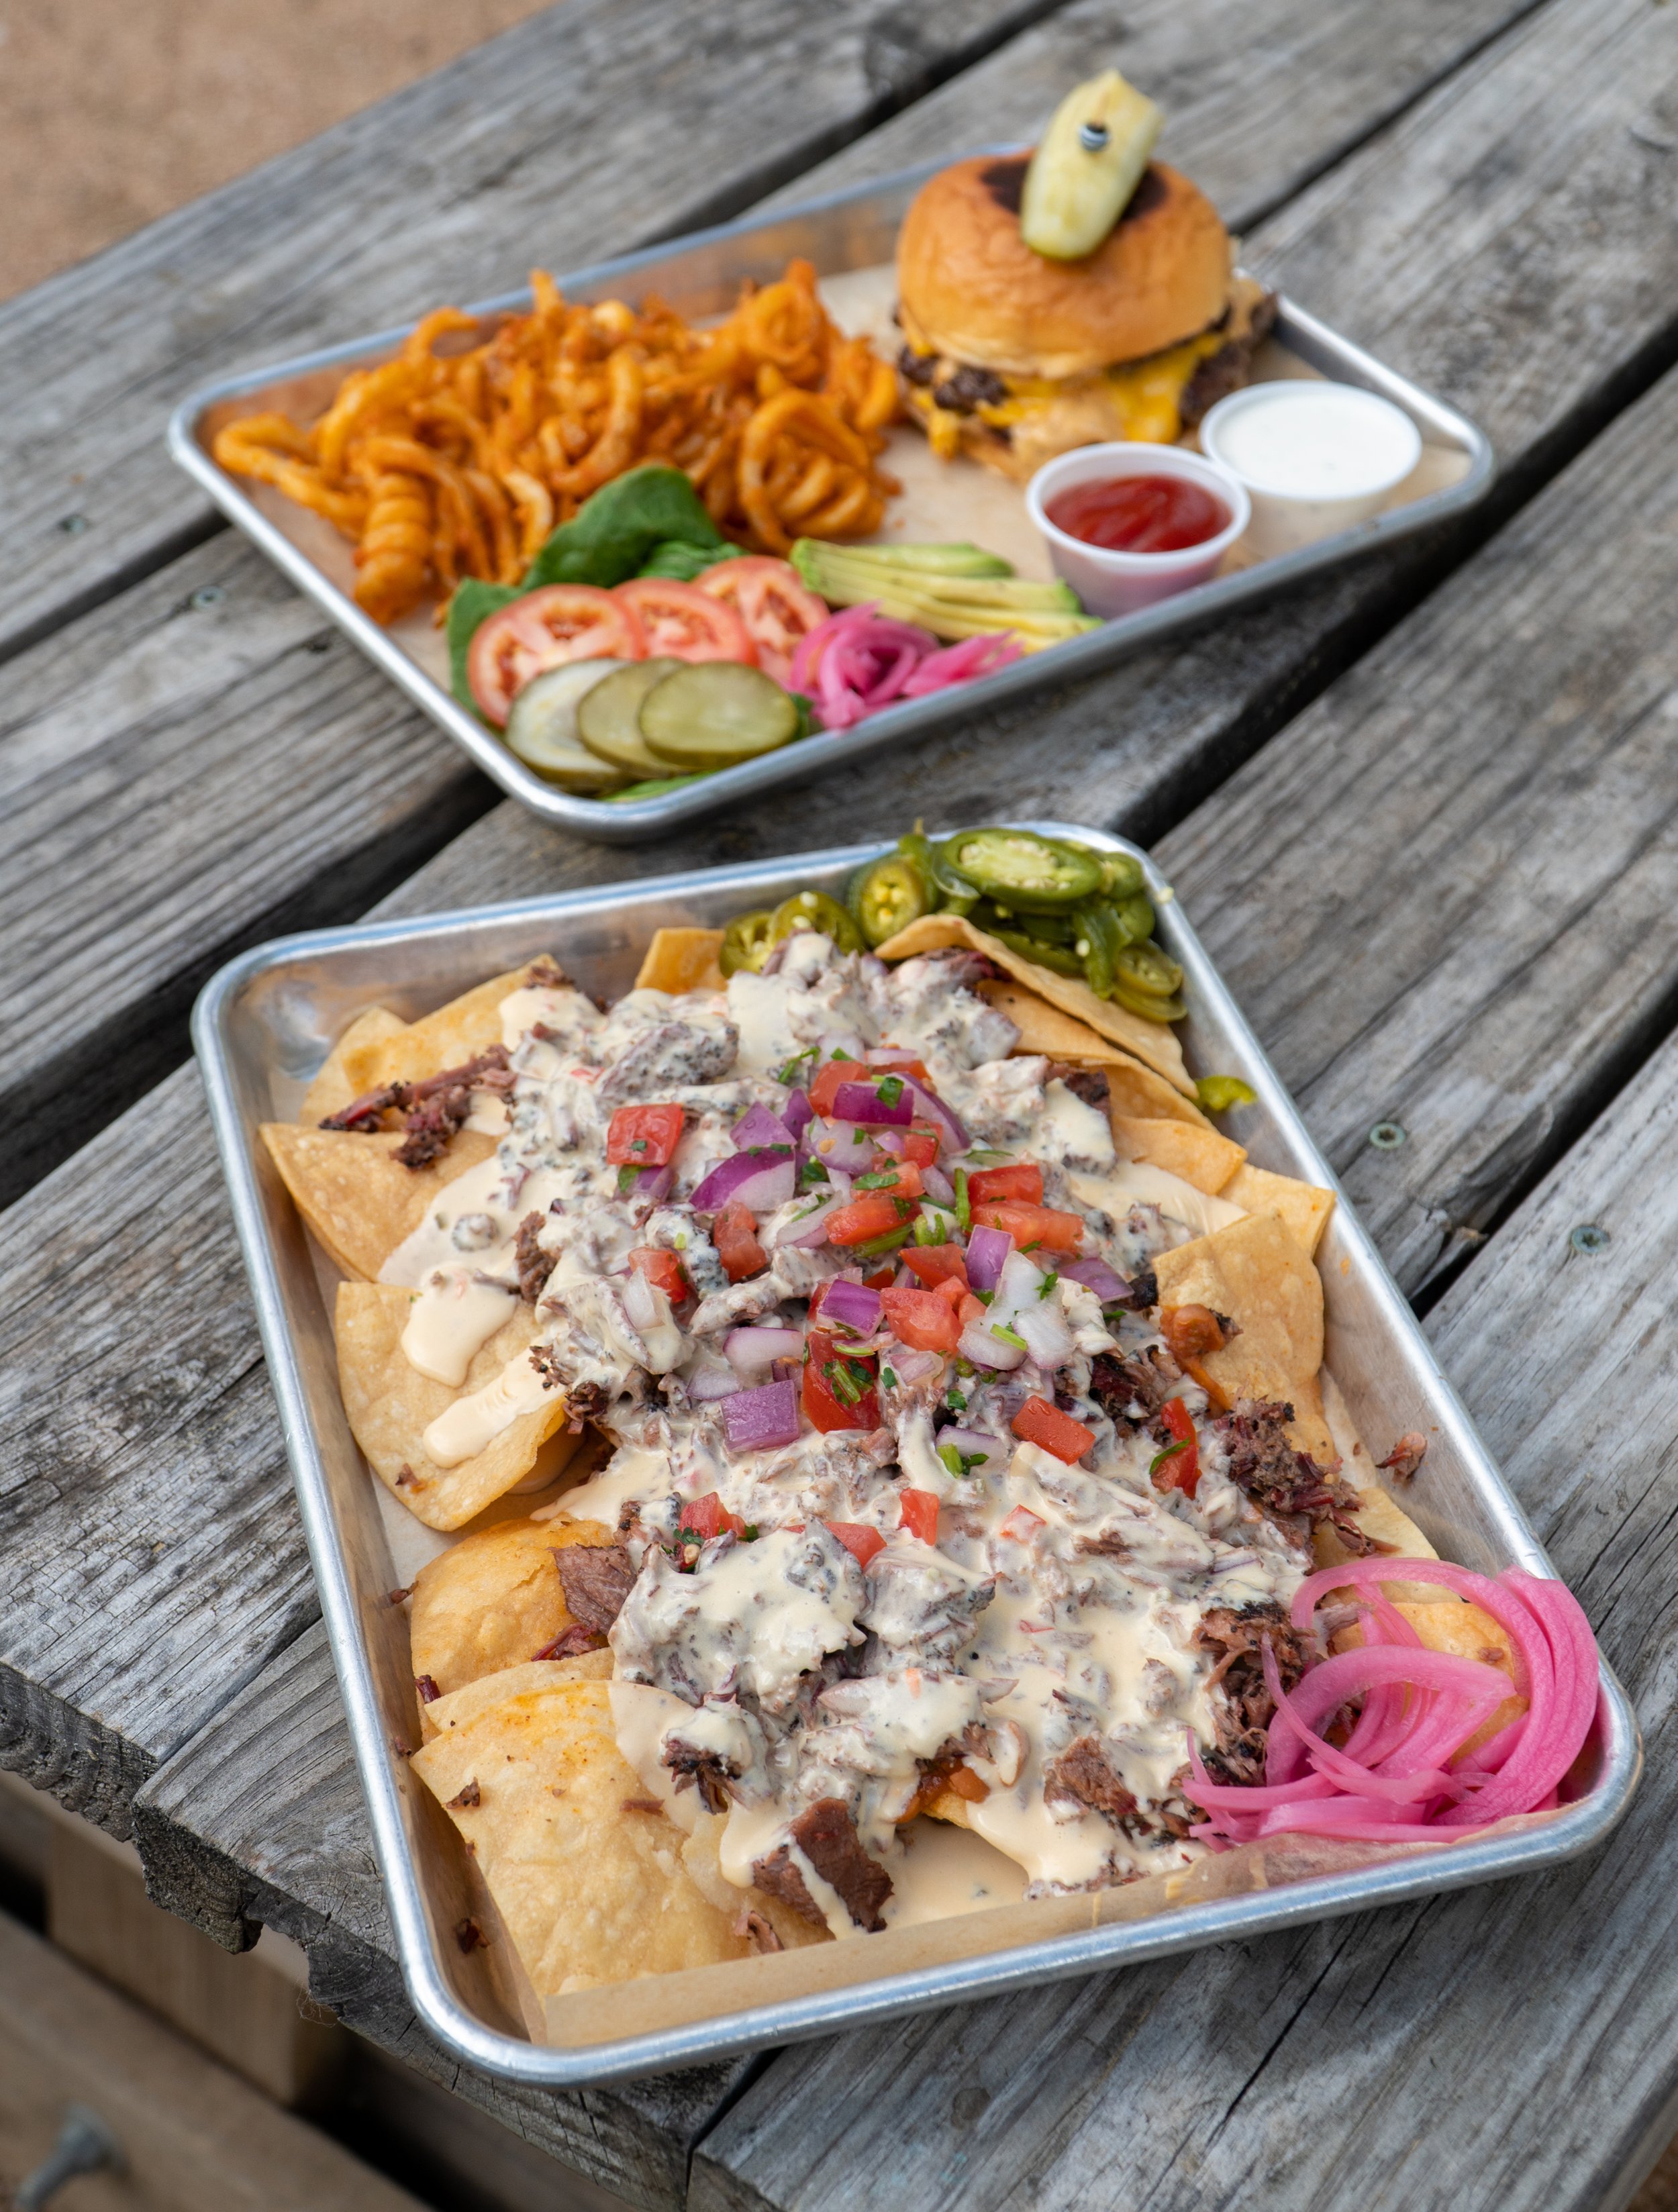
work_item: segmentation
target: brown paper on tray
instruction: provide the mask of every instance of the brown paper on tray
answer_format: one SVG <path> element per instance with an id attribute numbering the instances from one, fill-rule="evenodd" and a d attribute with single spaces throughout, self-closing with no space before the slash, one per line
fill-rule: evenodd
<path id="1" fill-rule="evenodd" d="M 973 925 L 969 919 L 947 913 L 921 916 L 876 949 L 880 958 L 891 962 L 958 945 L 984 954 L 1009 975 L 1061 1012 L 1118 1045 L 1142 1064 L 1164 1077 L 1181 1095 L 1193 1101 L 1195 1087 L 1187 1073 L 1178 1039 L 1170 1025 L 1136 1017 L 1116 1003 L 1097 998 L 1081 981 L 1061 975 L 1018 955 L 1006 945 Z"/>
<path id="2" fill-rule="evenodd" d="M 297 1123 L 261 1124 L 260 1134 L 301 1215 L 324 1249 L 344 1274 L 368 1282 L 375 1278 L 387 1256 L 413 1231 L 446 1185 L 494 1153 L 497 1139 L 487 1133 L 463 1128 L 451 1139 L 442 1157 L 425 1167 L 410 1170 L 393 1158 L 405 1139 L 401 1130 L 361 1133 L 307 1128 Z"/>
<path id="3" fill-rule="evenodd" d="M 1096 1893 L 1041 1899 L 798 1950 L 649 1977 L 545 1999 L 548 2042 L 563 2047 L 581 2047 L 652 2033 L 751 2007 L 813 1996 L 893 1975 L 909 1973 L 1110 1926 L 1141 1922 L 1198 1906 L 1431 1852 L 1448 1844 L 1377 1844 L 1300 1835 L 1278 1838 L 1205 1857 L 1191 1867 Z"/>

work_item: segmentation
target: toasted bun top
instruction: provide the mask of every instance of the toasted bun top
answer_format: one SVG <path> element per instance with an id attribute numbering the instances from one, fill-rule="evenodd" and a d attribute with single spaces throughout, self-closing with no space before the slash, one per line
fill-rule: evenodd
<path id="1" fill-rule="evenodd" d="M 1136 359 L 1197 334 L 1218 319 L 1228 303 L 1231 266 L 1229 235 L 1211 203 L 1188 179 L 1161 163 L 1150 166 L 1116 226 L 1093 253 L 1076 262 L 1058 262 L 1037 254 L 1022 240 L 1018 214 L 1027 158 L 982 156 L 957 163 L 932 178 L 914 200 L 898 235 L 897 270 L 903 325 L 909 338 L 954 360 L 1006 373 L 1062 379 Z"/>

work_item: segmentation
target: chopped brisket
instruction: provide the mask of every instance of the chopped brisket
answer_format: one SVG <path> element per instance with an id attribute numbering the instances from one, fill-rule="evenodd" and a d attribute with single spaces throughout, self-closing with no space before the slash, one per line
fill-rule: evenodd
<path id="1" fill-rule="evenodd" d="M 739 1916 L 734 1924 L 733 1932 L 746 1941 L 753 1952 L 761 1954 L 778 1953 L 784 1948 L 777 1933 L 767 1917 L 757 1910 L 748 1907 Z"/>
<path id="2" fill-rule="evenodd" d="M 792 1823 L 792 1838 L 819 1876 L 837 1893 L 854 1923 L 870 1933 L 884 1927 L 879 1910 L 893 1891 L 890 1875 L 868 1856 L 860 1842 L 850 1809 L 841 1798 L 821 1799 L 797 1816 Z M 752 1866 L 753 1881 L 816 1925 L 825 1925 L 824 1917 L 806 1886 L 788 1845 L 783 1844 Z"/>
<path id="3" fill-rule="evenodd" d="M 1118 1428 L 1134 1430 L 1155 1414 L 1170 1394 L 1170 1382 L 1152 1358 L 1142 1353 L 1128 1357 L 1112 1353 L 1099 1353 L 1091 1363 L 1090 1390 L 1097 1403 Z M 1134 1415 L 1128 1408 L 1139 1406 L 1140 1413 Z"/>
<path id="4" fill-rule="evenodd" d="M 520 1297 L 525 1304 L 536 1304 L 556 1264 L 556 1255 L 544 1249 L 538 1240 L 545 1216 L 533 1210 L 520 1221 L 515 1241 L 514 1259 Z"/>
<path id="5" fill-rule="evenodd" d="M 1279 1605 L 1268 1601 L 1253 1602 L 1240 1608 L 1214 1607 L 1207 1612 L 1195 1634 L 1194 1647 L 1213 1656 L 1215 1662 L 1207 1681 L 1218 1732 L 1217 1747 L 1205 1756 L 1207 1770 L 1219 1781 L 1240 1784 L 1262 1781 L 1265 1767 L 1266 1731 L 1274 1710 L 1264 1678 L 1262 1653 L 1264 1644 L 1269 1643 L 1284 1689 L 1291 1689 L 1305 1671 L 1314 1655 L 1310 1639 L 1292 1626 Z"/>
<path id="6" fill-rule="evenodd" d="M 415 1677 L 415 1688 L 422 1702 L 427 1704 L 436 1701 L 442 1694 L 434 1678 L 428 1673 Z"/>
<path id="7" fill-rule="evenodd" d="M 578 1432 L 586 1421 L 598 1419 L 606 1408 L 609 1400 L 606 1388 L 598 1382 L 584 1381 L 571 1385 L 568 1390 L 568 1429 L 573 1432 Z"/>
<path id="8" fill-rule="evenodd" d="M 1112 1768 L 1097 1735 L 1088 1735 L 1076 1739 L 1065 1753 L 1049 1763 L 1045 1770 L 1044 1795 L 1049 1803 L 1070 1801 L 1123 1826 L 1137 1814 L 1137 1801 Z"/>
<path id="9" fill-rule="evenodd" d="M 613 1625 L 635 1579 L 636 1570 L 625 1548 L 614 1543 L 604 1546 L 570 1546 L 555 1550 L 554 1556 L 564 1591 L 566 1604 L 576 1622 L 604 1632 Z"/>
<path id="10" fill-rule="evenodd" d="M 480 1785 L 475 1777 L 465 1783 L 457 1795 L 447 1802 L 449 1809 L 476 1809 L 481 1805 L 482 1799 Z"/>
<path id="11" fill-rule="evenodd" d="M 1051 1062 L 1046 1069 L 1045 1082 L 1058 1079 L 1085 1103 L 1104 1111 L 1109 1104 L 1110 1091 L 1110 1079 L 1105 1071 L 1099 1067 L 1079 1067 L 1068 1063 Z"/>
<path id="12" fill-rule="evenodd" d="M 541 1379 L 544 1389 L 564 1387 L 566 1379 L 559 1352 L 552 1346 L 539 1342 L 530 1346 L 529 1361 Z M 572 1417 L 568 1425 L 579 1428 L 581 1421 L 575 1405 L 576 1390 L 573 1389 L 568 1395 L 568 1409 Z"/>
<path id="13" fill-rule="evenodd" d="M 557 1661 L 605 1648 L 607 1641 L 605 1632 L 581 1622 L 575 1621 L 556 1638 L 533 1655 L 533 1661 Z"/>
<path id="14" fill-rule="evenodd" d="M 982 173 L 981 180 L 994 203 L 1006 212 L 1016 215 L 1021 212 L 1024 184 L 1029 159 L 1026 155 L 1004 156 L 992 163 Z"/>
<path id="15" fill-rule="evenodd" d="M 682 1741 L 678 1735 L 666 1735 L 660 1760 L 673 1771 L 676 1792 L 696 1787 L 701 1802 L 709 1814 L 720 1814 L 727 1811 L 731 1800 L 727 1783 L 738 1778 L 738 1768 L 719 1754 Z"/>
<path id="16" fill-rule="evenodd" d="M 471 1112 L 471 1095 L 475 1087 L 508 1091 L 515 1080 L 507 1048 L 497 1042 L 468 1061 L 414 1084 L 398 1080 L 364 1095 L 320 1122 L 323 1128 L 340 1130 L 371 1127 L 392 1109 L 402 1112 L 406 1138 L 394 1156 L 400 1164 L 415 1170 L 432 1164 Z"/>
<path id="17" fill-rule="evenodd" d="M 662 1802 L 657 1798 L 630 1797 L 621 1801 L 620 1808 L 623 1812 L 651 1814 L 661 1814 L 665 1809 Z"/>
<path id="18" fill-rule="evenodd" d="M 1300 1547 L 1308 1546 L 1312 1530 L 1326 1522 L 1355 1556 L 1389 1548 L 1368 1536 L 1356 1522 L 1357 1493 L 1307 1454 L 1294 1448 L 1286 1431 L 1294 1415 L 1291 1404 L 1243 1399 L 1212 1425 L 1225 1442 L 1229 1477 Z"/>
<path id="19" fill-rule="evenodd" d="M 1389 1474 L 1395 1482 L 1404 1484 L 1413 1480 L 1427 1450 L 1427 1438 L 1420 1431 L 1409 1431 L 1400 1437 L 1388 1456 L 1376 1463 L 1381 1470 Z"/>
<path id="20" fill-rule="evenodd" d="M 478 1923 L 473 1917 L 468 1917 L 456 1923 L 454 1933 L 457 1942 L 463 1954 L 469 1954 L 477 1948 L 487 1947 L 488 1940 Z"/>
<path id="21" fill-rule="evenodd" d="M 525 988 L 559 988 L 569 986 L 572 980 L 551 956 L 544 954 L 537 957 L 526 971 L 522 980 Z"/>

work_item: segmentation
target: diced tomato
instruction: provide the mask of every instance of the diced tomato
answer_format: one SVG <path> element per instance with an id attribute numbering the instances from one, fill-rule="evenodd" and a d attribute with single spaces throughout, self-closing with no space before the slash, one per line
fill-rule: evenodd
<path id="1" fill-rule="evenodd" d="M 893 1180 L 890 1185 L 872 1186 L 869 1194 L 910 1198 L 917 1198 L 923 1194 L 923 1184 L 919 1167 L 910 1161 L 891 1159 L 888 1156 L 875 1173 L 892 1175 Z"/>
<path id="2" fill-rule="evenodd" d="M 893 1051 L 890 1047 L 876 1049 L 867 1063 L 869 1073 L 875 1075 L 893 1073 L 909 1075 L 922 1082 L 930 1080 L 923 1060 L 907 1051 Z"/>
<path id="3" fill-rule="evenodd" d="M 885 1539 L 879 1530 L 871 1525 L 825 1521 L 824 1524 L 831 1534 L 851 1553 L 863 1569 L 885 1547 Z"/>
<path id="4" fill-rule="evenodd" d="M 905 1487 L 899 1492 L 900 1510 L 900 1525 L 912 1535 L 930 1545 L 936 1545 L 938 1534 L 939 1500 L 936 1493 Z"/>
<path id="5" fill-rule="evenodd" d="M 1005 1200 L 973 1206 L 973 1220 L 984 1225 L 999 1229 L 1012 1236 L 1017 1249 L 1028 1252 L 1034 1245 L 1049 1252 L 1074 1253 L 1079 1249 L 1085 1224 L 1080 1215 L 1016 1200 Z"/>
<path id="6" fill-rule="evenodd" d="M 1192 1498 L 1196 1493 L 1200 1473 L 1196 1431 L 1191 1416 L 1180 1399 L 1171 1399 L 1161 1408 L 1160 1418 L 1173 1442 L 1154 1458 L 1151 1469 L 1154 1486 L 1158 1490 L 1178 1489 Z"/>
<path id="7" fill-rule="evenodd" d="M 801 1394 L 803 1408 L 815 1427 L 824 1434 L 842 1430 L 872 1431 L 880 1425 L 878 1391 L 872 1371 L 863 1361 L 838 1351 L 832 1334 L 812 1328 L 808 1333 Z"/>
<path id="8" fill-rule="evenodd" d="M 955 1352 L 961 1328 L 949 1303 L 936 1291 L 905 1287 L 882 1289 L 881 1297 L 886 1317 L 897 1340 L 909 1348 L 944 1352 Z"/>
<path id="9" fill-rule="evenodd" d="M 617 586 L 614 595 L 630 607 L 645 633 L 647 658 L 672 657 L 690 662 L 723 660 L 757 665 L 757 654 L 745 624 L 733 605 L 690 584 L 662 578 L 640 577 Z"/>
<path id="10" fill-rule="evenodd" d="M 665 1103 L 621 1107 L 613 1114 L 607 1133 L 606 1157 L 610 1164 L 660 1168 L 670 1162 L 684 1130 L 685 1111 L 680 1104 Z"/>
<path id="11" fill-rule="evenodd" d="M 1097 1439 L 1090 1429 L 1038 1395 L 1027 1399 L 1010 1424 L 1013 1433 L 1022 1440 L 1038 1446 L 1068 1465 L 1077 1462 L 1092 1449 Z"/>
<path id="12" fill-rule="evenodd" d="M 704 1542 L 727 1531 L 743 1537 L 747 1525 L 741 1517 L 730 1512 L 723 1504 L 718 1493 L 711 1492 L 682 1507 L 678 1531 L 698 1536 Z"/>
<path id="13" fill-rule="evenodd" d="M 902 1228 L 913 1210 L 909 1202 L 884 1192 L 869 1192 L 836 1210 L 827 1221 L 827 1237 L 830 1244 L 845 1247 L 860 1244 Z"/>
<path id="14" fill-rule="evenodd" d="M 732 1200 L 719 1212 L 713 1224 L 712 1240 L 722 1265 L 731 1281 L 736 1283 L 761 1272 L 767 1264 L 767 1255 L 758 1238 L 755 1217 L 740 1200 Z"/>
<path id="15" fill-rule="evenodd" d="M 903 1137 L 903 1158 L 922 1170 L 937 1163 L 942 1133 L 932 1123 L 916 1119 Z"/>
<path id="16" fill-rule="evenodd" d="M 628 1255 L 630 1270 L 641 1275 L 654 1287 L 663 1291 L 673 1304 L 680 1304 L 690 1294 L 689 1286 L 678 1256 L 667 1249 L 650 1248 L 635 1248 Z"/>
<path id="17" fill-rule="evenodd" d="M 482 622 L 472 637 L 468 655 L 468 682 L 474 701 L 486 719 L 499 727 L 506 723 L 514 697 L 536 674 L 574 660 L 609 657 L 634 660 L 646 658 L 647 641 L 634 607 L 608 590 L 579 584 L 547 586 L 523 594 Z"/>
<path id="18" fill-rule="evenodd" d="M 1019 1542 L 1028 1541 L 1037 1530 L 1045 1525 L 1043 1518 L 1023 1505 L 1015 1505 L 1000 1525 L 1000 1534 Z"/>
<path id="19" fill-rule="evenodd" d="M 1042 1203 L 1043 1190 L 1043 1170 L 1038 1164 L 1024 1162 L 996 1166 L 969 1174 L 968 1193 L 972 1204 L 1000 1200 L 1023 1200 L 1037 1206 Z"/>
<path id="20" fill-rule="evenodd" d="M 896 1270 L 892 1265 L 887 1264 L 872 1274 L 863 1278 L 866 1286 L 882 1291 L 893 1285 L 896 1281 Z"/>
<path id="21" fill-rule="evenodd" d="M 696 578 L 697 589 L 720 600 L 739 617 L 757 648 L 757 663 L 777 681 L 790 686 L 792 657 L 800 640 L 828 619 L 826 604 L 806 587 L 790 563 L 770 556 L 747 555 L 717 562 Z"/>
<path id="22" fill-rule="evenodd" d="M 851 1083 L 872 1083 L 890 1074 L 909 1074 L 919 1081 L 926 1081 L 926 1071 L 921 1062 L 904 1054 L 890 1065 L 846 1059 L 830 1060 L 818 1068 L 807 1091 L 815 1113 L 825 1116 L 831 1115 L 837 1091 L 842 1085 Z"/>
<path id="23" fill-rule="evenodd" d="M 933 1294 L 947 1304 L 952 1314 L 960 1315 L 964 1305 L 972 1295 L 963 1279 L 956 1276 L 951 1276 L 937 1285 Z"/>
<path id="24" fill-rule="evenodd" d="M 985 1322 L 988 1309 L 977 1296 L 964 1289 L 956 1311 L 962 1328 Z"/>
<path id="25" fill-rule="evenodd" d="M 939 1245 L 906 1248 L 901 1256 L 903 1263 L 927 1288 L 934 1287 L 947 1280 L 956 1280 L 965 1289 L 967 1283 L 964 1248 L 953 1243 Z"/>

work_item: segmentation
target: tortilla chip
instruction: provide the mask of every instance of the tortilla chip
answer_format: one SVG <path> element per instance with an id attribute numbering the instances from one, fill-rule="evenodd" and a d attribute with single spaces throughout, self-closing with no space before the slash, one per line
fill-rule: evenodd
<path id="1" fill-rule="evenodd" d="M 733 1913 L 710 1901 L 684 1862 L 684 1835 L 663 1810 L 638 1809 L 655 1802 L 619 1751 L 611 1728 L 607 1682 L 575 1680 L 508 1697 L 436 1738 L 413 1756 L 411 1767 L 447 1810 L 471 1850 L 537 1992 L 543 1996 L 750 1956 L 751 1947 L 739 1924 L 744 1907 L 763 1907 L 758 1893 L 740 1891 Z"/>
<path id="2" fill-rule="evenodd" d="M 526 1662 L 484 1676 L 421 1708 L 427 1739 L 459 1729 L 513 1697 L 575 1681 L 610 1680 L 613 1673 L 614 1657 L 609 1648 L 552 1661 Z"/>
<path id="3" fill-rule="evenodd" d="M 707 989 L 721 990 L 727 985 L 717 961 L 724 935 L 723 931 L 696 928 L 661 928 L 654 933 L 635 980 L 635 988 L 655 988 L 673 995 Z"/>
<path id="4" fill-rule="evenodd" d="M 1280 1216 L 1309 1255 L 1314 1255 L 1335 1204 L 1334 1192 L 1254 1166 L 1243 1159 L 1226 1183 L 1219 1187 L 1216 1194 L 1249 1213 L 1270 1212 Z"/>
<path id="5" fill-rule="evenodd" d="M 462 1064 L 503 1041 L 499 1009 L 502 1001 L 522 985 L 532 964 L 528 962 L 515 969 L 491 978 L 401 1030 L 400 1035 L 370 1040 L 344 1054 L 343 1066 L 355 1097 L 397 1079 L 416 1081 Z"/>
<path id="6" fill-rule="evenodd" d="M 1100 1000 L 1079 980 L 1061 976 L 1023 957 L 964 918 L 946 913 L 921 916 L 877 948 L 879 956 L 888 963 L 959 945 L 985 954 L 1006 973 L 1062 1012 L 1111 1041 L 1164 1077 L 1185 1097 L 1195 1098 L 1195 1086 L 1186 1073 L 1179 1042 L 1170 1025 L 1139 1018 L 1115 1003 Z"/>
<path id="7" fill-rule="evenodd" d="M 407 1026 L 399 1018 L 382 1006 L 372 1006 L 358 1015 L 340 1036 L 311 1083 L 300 1105 L 297 1119 L 301 1124 L 313 1127 L 361 1096 L 352 1086 L 345 1070 L 345 1055 L 404 1031 Z"/>
<path id="8" fill-rule="evenodd" d="M 413 1672 L 429 1678 L 445 1696 L 484 1676 L 528 1662 L 573 1625 L 555 1558 L 556 1551 L 572 1546 L 606 1546 L 616 1540 L 612 1531 L 597 1522 L 510 1520 L 465 1536 L 422 1568 L 414 1583 L 410 1621 Z"/>
<path id="9" fill-rule="evenodd" d="M 495 1152 L 495 1138 L 465 1128 L 457 1133 L 439 1160 L 416 1170 L 403 1167 L 393 1156 L 404 1140 L 402 1131 L 358 1133 L 269 1123 L 262 1125 L 261 1134 L 290 1195 L 310 1230 L 336 1264 L 350 1276 L 371 1281 L 389 1255 L 417 1225 L 445 1186 Z"/>
<path id="10" fill-rule="evenodd" d="M 1059 1010 L 1019 983 L 1006 979 L 984 979 L 976 987 L 978 992 L 1012 1021 L 1020 1033 L 1014 1055 L 1041 1054 L 1055 1060 L 1102 1069 L 1109 1079 L 1110 1110 L 1138 1117 L 1181 1121 L 1201 1127 L 1211 1127 L 1197 1105 L 1165 1080 L 1084 1024 Z"/>
<path id="11" fill-rule="evenodd" d="M 1153 1264 L 1163 1306 L 1198 1304 L 1234 1321 L 1241 1332 L 1203 1360 L 1207 1372 L 1231 1404 L 1243 1397 L 1292 1403 L 1295 1413 L 1289 1431 L 1292 1442 L 1326 1466 L 1338 1456 L 1324 1414 L 1317 1378 L 1322 1358 L 1324 1298 L 1316 1267 L 1277 1214 L 1256 1214 L 1157 1256 Z"/>
<path id="12" fill-rule="evenodd" d="M 446 1469 L 427 1455 L 422 1439 L 428 1427 L 456 1400 L 489 1383 L 533 1340 L 539 1325 L 533 1309 L 522 1305 L 474 1355 L 459 1390 L 417 1371 L 404 1357 L 400 1342 L 414 1294 L 399 1285 L 344 1282 L 338 1286 L 335 1318 L 341 1393 L 355 1438 L 379 1476 L 396 1497 L 430 1528 L 455 1530 L 530 1473 L 542 1444 L 566 1419 L 565 1393 L 555 1389 L 538 1408 L 520 1415 L 479 1453 Z"/>
<path id="13" fill-rule="evenodd" d="M 1110 1115 L 1116 1150 L 1122 1158 L 1146 1163 L 1175 1174 L 1206 1195 L 1231 1196 L 1225 1188 L 1245 1159 L 1244 1150 L 1209 1127 L 1196 1127 L 1176 1120 L 1154 1121 L 1114 1114 Z"/>

